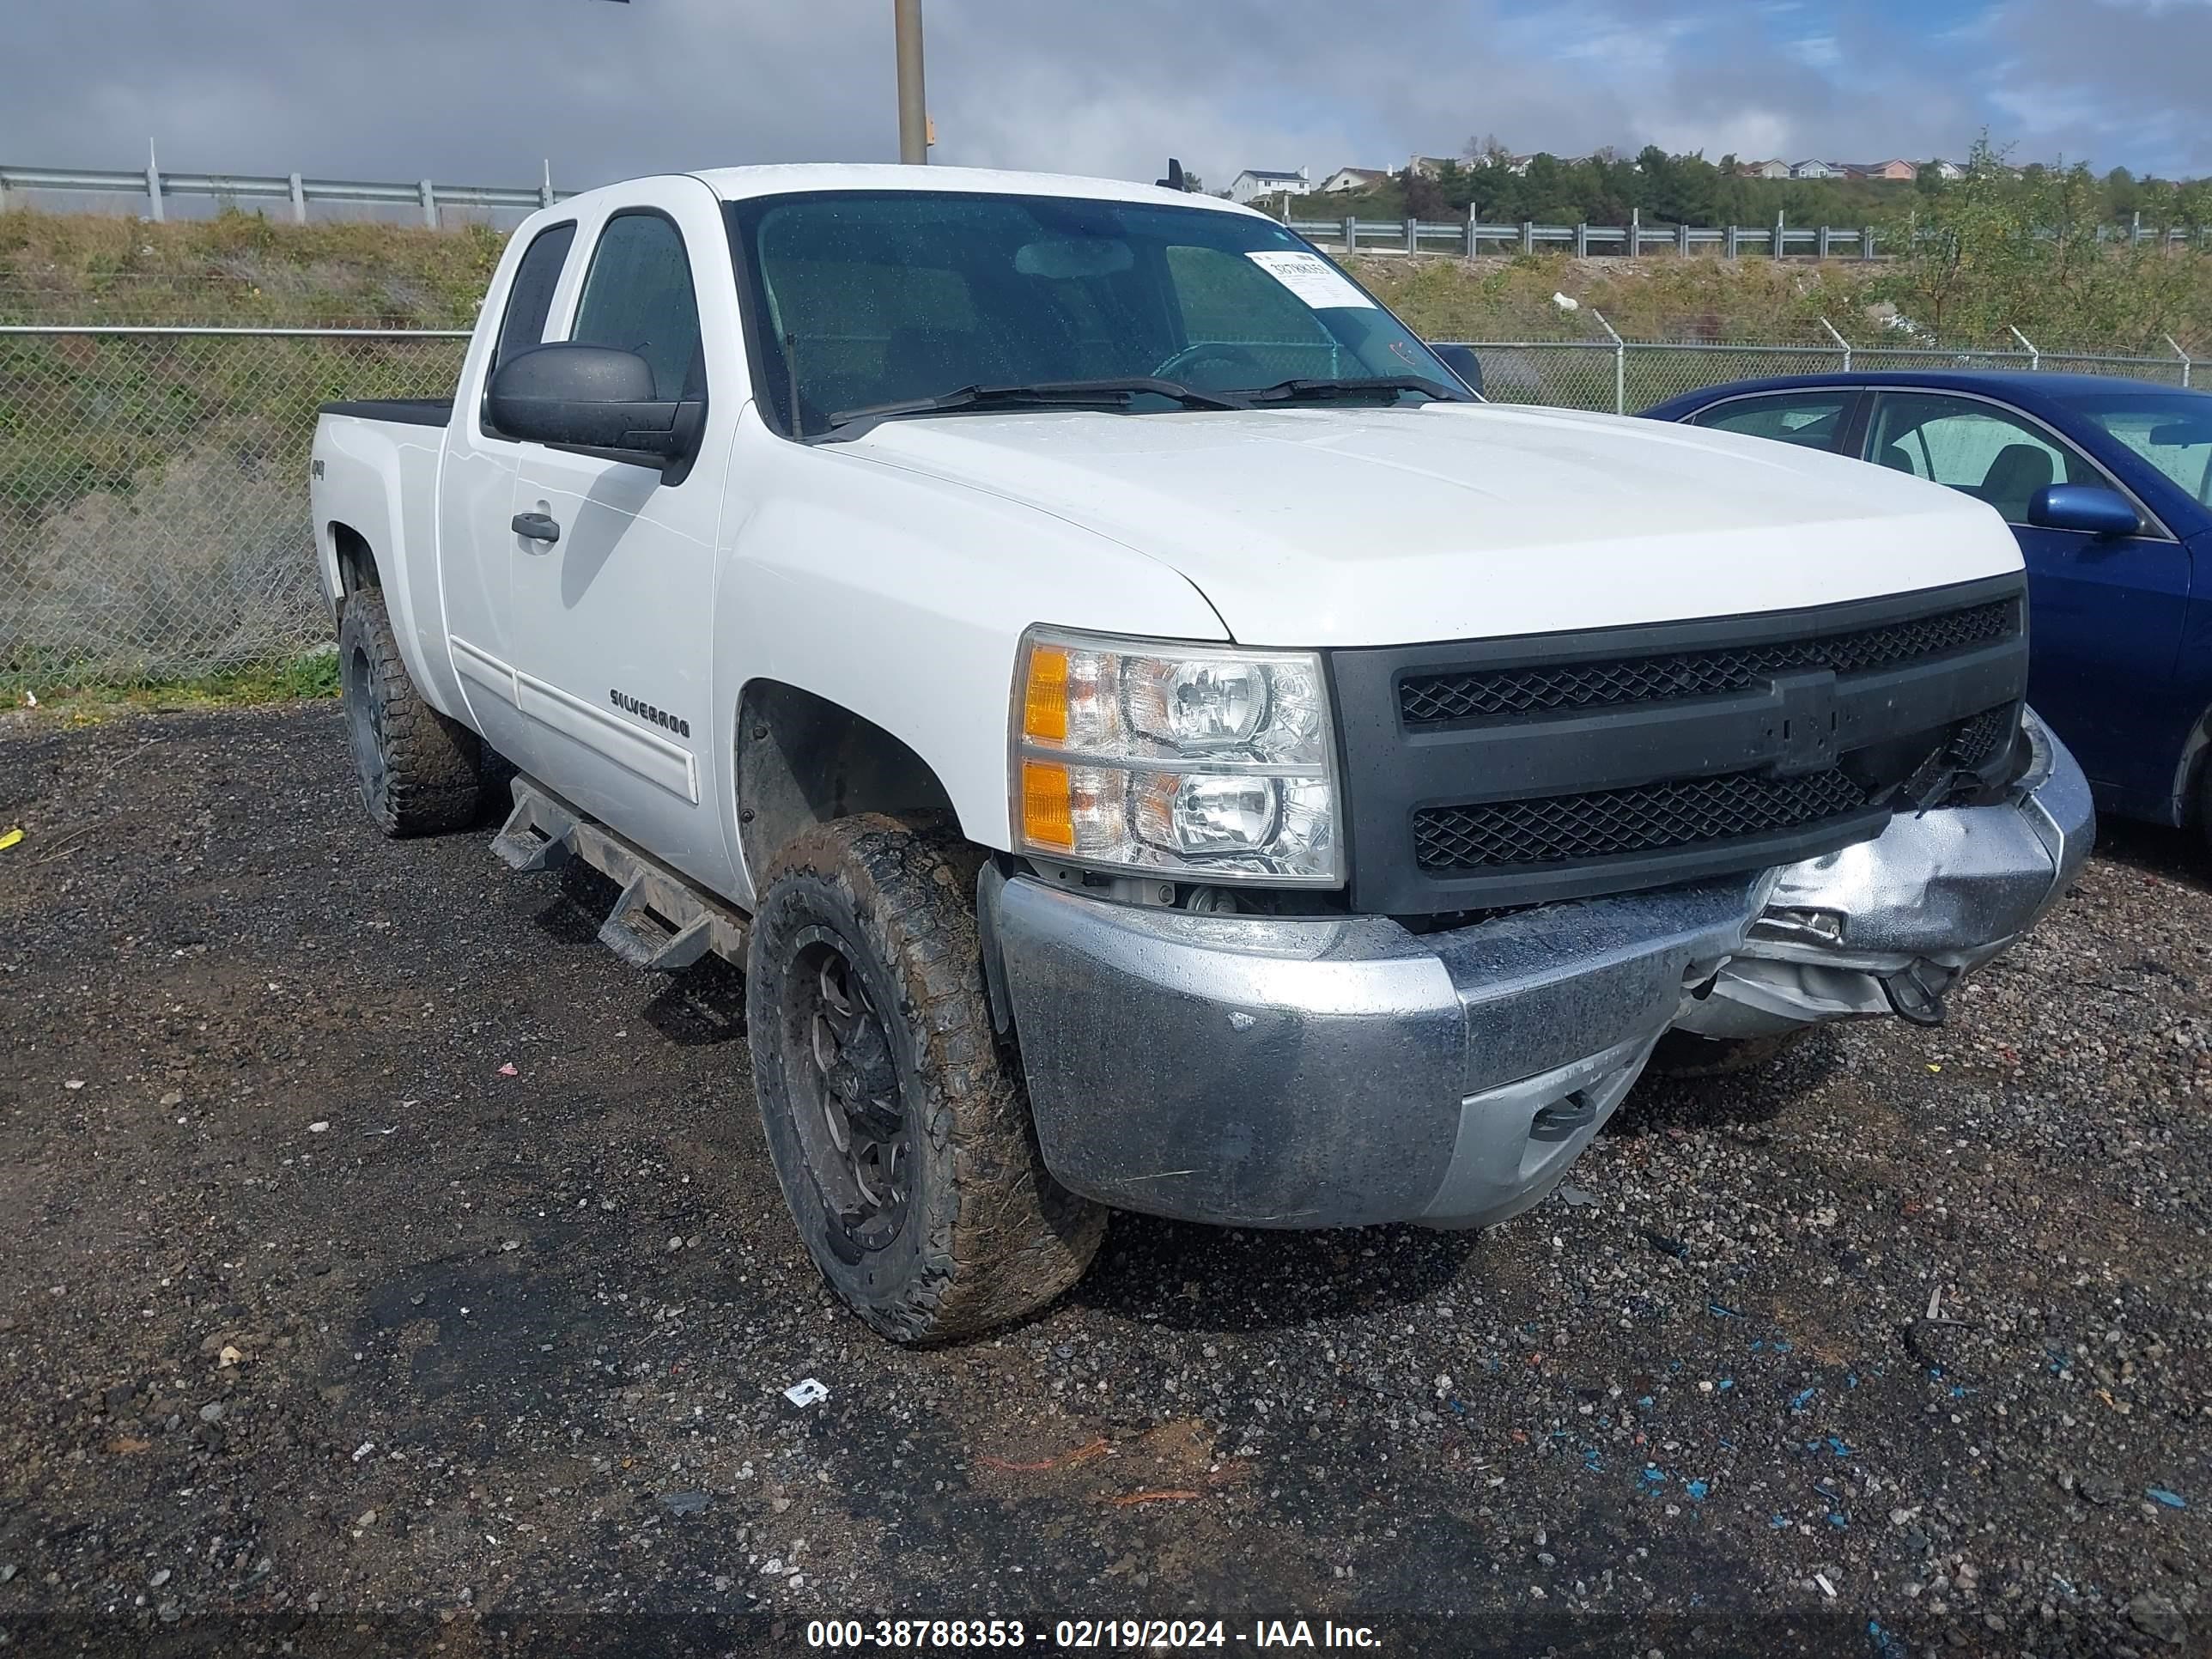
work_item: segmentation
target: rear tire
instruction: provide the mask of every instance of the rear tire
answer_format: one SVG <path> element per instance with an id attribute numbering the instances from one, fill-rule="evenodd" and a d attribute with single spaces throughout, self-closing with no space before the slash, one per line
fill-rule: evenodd
<path id="1" fill-rule="evenodd" d="M 1814 1028 L 1808 1025 L 1778 1033 L 1751 1038 L 1717 1038 L 1673 1030 L 1662 1036 L 1646 1068 L 1654 1075 L 1681 1080 L 1734 1075 L 1765 1066 L 1809 1036 Z"/>
<path id="2" fill-rule="evenodd" d="M 474 822 L 483 804 L 481 744 L 476 734 L 422 702 L 402 659 L 380 591 L 370 588 L 355 591 L 345 601 L 338 636 L 339 671 L 343 703 L 363 804 L 371 819 L 386 836 L 405 836 L 438 833 L 467 827 Z"/>
<path id="3" fill-rule="evenodd" d="M 771 1160 L 803 1243 L 836 1293 L 875 1330 L 901 1343 L 945 1341 L 986 1332 L 1037 1312 L 1080 1278 L 1104 1237 L 1106 1211 L 1063 1189 L 1042 1165 L 1017 1061 L 995 1036 L 982 977 L 973 897 L 981 854 L 949 832 L 868 814 L 803 830 L 769 866 L 748 945 L 745 997 L 757 1093 Z"/>

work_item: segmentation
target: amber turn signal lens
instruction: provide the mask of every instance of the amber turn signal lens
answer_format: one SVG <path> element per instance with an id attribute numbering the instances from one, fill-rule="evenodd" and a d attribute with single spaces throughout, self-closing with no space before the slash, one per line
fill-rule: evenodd
<path id="1" fill-rule="evenodd" d="M 1024 836 L 1030 844 L 1072 850 L 1075 843 L 1071 783 L 1068 768 L 1054 763 L 1025 761 L 1023 764 L 1022 800 Z"/>
<path id="2" fill-rule="evenodd" d="M 1029 655 L 1024 702 L 1024 731 L 1030 738 L 1063 743 L 1066 738 L 1069 653 L 1064 647 L 1040 645 L 1033 647 Z"/>

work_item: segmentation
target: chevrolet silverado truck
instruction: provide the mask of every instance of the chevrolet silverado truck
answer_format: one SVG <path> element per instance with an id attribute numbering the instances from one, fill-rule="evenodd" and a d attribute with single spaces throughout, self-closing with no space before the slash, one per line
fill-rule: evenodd
<path id="1" fill-rule="evenodd" d="M 951 1340 L 1027 1316 L 1082 1274 L 1113 1208 L 1252 1228 L 1493 1224 L 1548 1194 L 1659 1050 L 1700 1065 L 1754 1055 L 1819 1022 L 1877 1014 L 1933 1024 L 1960 980 L 2016 939 L 2069 884 L 2091 844 L 2093 809 L 2074 760 L 2023 705 L 2028 626 L 2019 549 L 1988 506 L 1897 472 L 1731 434 L 1482 401 L 1463 349 L 1430 349 L 1336 264 L 1260 213 L 1160 187 L 945 167 L 762 167 L 646 179 L 587 192 L 532 216 L 505 251 L 451 398 L 327 406 L 312 453 L 313 526 L 338 636 L 344 708 L 368 814 L 391 836 L 462 829 L 503 797 L 495 851 L 525 872 L 580 861 L 618 887 L 601 937 L 640 968 L 676 972 L 712 951 L 739 964 L 765 1145 L 805 1248 L 859 1316 L 895 1340 Z"/>

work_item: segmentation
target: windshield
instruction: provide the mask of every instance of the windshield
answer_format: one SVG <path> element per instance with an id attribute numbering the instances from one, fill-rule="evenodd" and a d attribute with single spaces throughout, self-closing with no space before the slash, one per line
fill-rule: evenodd
<path id="1" fill-rule="evenodd" d="M 1263 217 L 1214 210 L 1051 197 L 898 191 L 825 192 L 738 201 L 729 208 L 734 251 L 753 288 L 753 337 L 766 413 L 786 435 L 822 436 L 836 414 L 943 396 L 971 386 L 1006 387 L 1153 379 L 1207 392 L 1270 387 L 1289 380 L 1421 379 L 1461 396 L 1452 373 L 1392 316 L 1297 235 Z M 1114 406 L 1135 413 L 1187 406 L 1167 395 L 1140 392 Z M 1424 401 L 1428 394 L 1384 389 L 1380 401 Z M 1344 390 L 1346 401 L 1378 402 L 1372 388 Z M 1021 405 L 988 402 L 966 404 L 967 415 Z M 1328 388 L 1311 388 L 1302 401 L 1328 401 Z"/>
<path id="2" fill-rule="evenodd" d="M 2158 470 L 2200 504 L 2212 506 L 2212 396 L 2190 392 L 2154 392 L 2137 394 L 2113 394 L 2069 400 L 2076 410 Z"/>

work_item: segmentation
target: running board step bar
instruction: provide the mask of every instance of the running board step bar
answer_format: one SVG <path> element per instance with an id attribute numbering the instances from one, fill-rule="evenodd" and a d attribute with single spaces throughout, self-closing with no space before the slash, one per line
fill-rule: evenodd
<path id="1" fill-rule="evenodd" d="M 623 890 L 598 934 L 599 940 L 633 967 L 674 974 L 713 951 L 742 968 L 750 921 L 744 913 L 702 890 L 630 842 L 583 815 L 563 799 L 526 776 L 517 775 L 513 783 L 514 807 L 492 845 L 496 854 L 519 872 L 558 870 L 572 858 L 604 874 Z"/>

